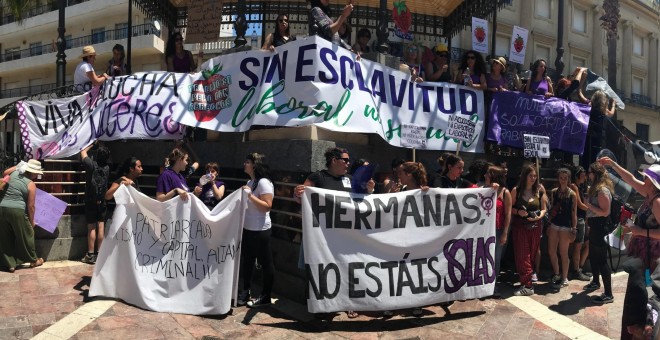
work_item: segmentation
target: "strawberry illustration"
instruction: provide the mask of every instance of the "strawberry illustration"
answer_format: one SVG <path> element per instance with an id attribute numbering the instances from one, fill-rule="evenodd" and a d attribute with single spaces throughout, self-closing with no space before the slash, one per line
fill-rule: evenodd
<path id="1" fill-rule="evenodd" d="M 485 40 L 486 36 L 486 33 L 484 28 L 480 26 L 479 26 L 474 29 L 474 35 L 478 42 L 481 43 Z"/>
<path id="2" fill-rule="evenodd" d="M 394 7 L 392 10 L 392 18 L 395 25 L 397 27 L 405 34 L 408 33 L 412 23 L 412 15 L 406 4 L 405 0 L 394 1 Z"/>
<path id="3" fill-rule="evenodd" d="M 198 122 L 205 122 L 214 119 L 220 112 L 222 108 L 230 106 L 228 86 L 231 82 L 231 78 L 218 73 L 222 71 L 222 65 L 216 65 L 213 69 L 201 71 L 204 79 L 194 81 L 191 94 L 192 100 L 191 111 L 192 109 Z"/>
<path id="4" fill-rule="evenodd" d="M 524 42 L 523 38 L 519 35 L 517 35 L 517 37 L 514 41 L 514 49 L 519 53 L 523 50 L 524 46 Z"/>

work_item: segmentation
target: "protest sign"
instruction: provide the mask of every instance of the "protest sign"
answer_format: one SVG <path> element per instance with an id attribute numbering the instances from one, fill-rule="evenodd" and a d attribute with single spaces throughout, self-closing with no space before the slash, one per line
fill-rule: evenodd
<path id="1" fill-rule="evenodd" d="M 308 279 L 307 302 L 309 312 L 318 313 L 347 310 L 370 311 L 388 310 L 424 306 L 451 300 L 479 298 L 492 295 L 496 275 L 494 271 L 495 227 L 495 192 L 492 188 L 472 189 L 442 189 L 432 188 L 427 191 L 414 190 L 393 194 L 363 195 L 306 187 L 302 207 L 305 267 Z"/>
<path id="2" fill-rule="evenodd" d="M 210 212 L 197 197 L 191 195 L 187 202 L 177 197 L 165 202 L 159 202 L 144 195 L 132 187 L 121 185 L 114 195 L 117 204 L 108 233 L 102 245 L 94 270 L 88 296 L 103 296 L 122 299 L 128 303 L 153 311 L 192 314 L 226 314 L 230 309 L 230 302 L 237 289 L 239 259 L 243 220 L 248 199 L 243 190 L 237 190 L 225 198 Z"/>
<path id="3" fill-rule="evenodd" d="M 37 188 L 35 200 L 35 212 L 34 216 L 35 224 L 48 232 L 53 233 L 57 227 L 59 221 L 67 208 L 67 203 L 59 199 L 40 189 Z"/>
<path id="4" fill-rule="evenodd" d="M 478 52 L 483 53 L 489 53 L 488 48 L 488 22 L 485 20 L 480 18 L 472 17 L 472 49 Z"/>
<path id="5" fill-rule="evenodd" d="M 223 3 L 216 0 L 196 0 L 194 1 L 189 1 L 187 8 L 188 10 L 188 17 L 186 31 L 186 43 L 204 43 L 217 40 L 220 34 L 220 25 L 222 21 L 222 11 Z"/>
<path id="6" fill-rule="evenodd" d="M 590 106 L 569 102 L 563 99 L 553 98 L 546 99 L 542 96 L 531 96 L 523 93 L 511 92 L 498 92 L 493 94 L 493 99 L 490 112 L 487 139 L 503 145 L 524 149 L 524 134 L 540 135 L 550 137 L 550 150 L 556 149 L 577 154 L 583 154 L 589 120 Z"/>
<path id="7" fill-rule="evenodd" d="M 473 139 L 475 131 L 476 123 L 469 119 L 456 115 L 449 117 L 448 127 L 446 131 L 446 136 L 457 139 L 463 141 L 468 141 Z"/>
<path id="8" fill-rule="evenodd" d="M 130 76 L 114 77 L 88 92 L 74 97 L 36 101 L 18 101 L 17 106 L 23 145 L 28 158 L 42 159 L 47 158 L 63 158 L 77 154 L 82 149 L 96 140 L 139 139 L 178 139 L 182 137 L 182 126 L 171 119 L 173 112 L 183 110 L 190 97 L 190 91 L 185 92 L 191 82 L 190 75 L 166 72 L 152 72 L 148 73 L 137 73 Z"/>
<path id="9" fill-rule="evenodd" d="M 515 63 L 524 64 L 527 45 L 528 35 L 528 30 L 524 28 L 518 26 L 514 26 L 511 40 L 509 56 L 509 61 Z"/>
<path id="10" fill-rule="evenodd" d="M 365 59 L 357 60 L 354 54 L 317 36 L 312 36 L 277 47 L 275 52 L 259 50 L 243 52 L 215 57 L 201 66 L 204 79 L 196 79 L 190 88 L 193 93 L 189 110 L 177 112 L 172 119 L 183 124 L 223 132 L 241 132 L 249 130 L 252 125 L 279 126 L 303 126 L 314 125 L 328 130 L 351 133 L 377 133 L 391 145 L 401 146 L 402 123 L 426 127 L 426 148 L 432 150 L 453 150 L 459 142 L 444 135 L 449 116 L 457 114 L 475 121 L 478 132 L 470 142 L 462 142 L 462 149 L 468 152 L 483 152 L 482 126 L 484 122 L 483 91 L 450 83 L 411 83 L 408 74 Z"/>
<path id="11" fill-rule="evenodd" d="M 550 151 L 549 146 L 550 142 L 550 138 L 546 136 L 541 136 L 528 134 L 524 134 L 524 158 L 537 158 L 535 157 L 543 158 L 550 158 Z"/>
<path id="12" fill-rule="evenodd" d="M 401 146 L 421 149 L 425 149 L 427 140 L 426 135 L 427 127 L 413 124 L 401 124 Z"/>

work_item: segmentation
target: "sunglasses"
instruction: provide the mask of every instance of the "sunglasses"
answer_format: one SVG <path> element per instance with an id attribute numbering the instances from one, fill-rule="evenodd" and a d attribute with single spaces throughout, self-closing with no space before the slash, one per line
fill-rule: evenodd
<path id="1" fill-rule="evenodd" d="M 350 159 L 348 158 L 342 158 L 340 157 L 335 159 L 342 160 L 346 163 L 350 163 Z"/>
<path id="2" fill-rule="evenodd" d="M 468 60 L 472 59 L 472 60 L 476 59 L 476 56 L 472 55 L 470 55 L 466 57 Z"/>
<path id="3" fill-rule="evenodd" d="M 409 48 L 408 51 L 411 52 L 416 52 L 419 50 L 415 48 Z"/>
<path id="4" fill-rule="evenodd" d="M 288 19 L 279 19 L 278 22 L 280 23 L 284 23 L 288 22 Z"/>

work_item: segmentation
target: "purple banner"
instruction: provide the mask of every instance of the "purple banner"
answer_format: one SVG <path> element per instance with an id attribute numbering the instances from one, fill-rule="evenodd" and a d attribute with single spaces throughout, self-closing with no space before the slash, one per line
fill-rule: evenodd
<path id="1" fill-rule="evenodd" d="M 576 154 L 583 154 L 589 119 L 590 106 L 569 102 L 565 100 L 556 98 L 545 99 L 541 96 L 532 96 L 517 92 L 501 92 L 494 94 L 489 115 L 489 122 L 487 136 L 488 140 L 495 141 L 499 144 L 519 148 L 524 148 L 524 134 L 542 135 L 550 137 L 550 148 L 554 150 L 561 150 Z"/>
<path id="2" fill-rule="evenodd" d="M 58 223 L 66 209 L 67 203 L 59 199 L 40 189 L 37 189 L 35 203 L 35 217 L 34 215 L 35 224 L 48 232 L 53 233 L 57 227 Z"/>

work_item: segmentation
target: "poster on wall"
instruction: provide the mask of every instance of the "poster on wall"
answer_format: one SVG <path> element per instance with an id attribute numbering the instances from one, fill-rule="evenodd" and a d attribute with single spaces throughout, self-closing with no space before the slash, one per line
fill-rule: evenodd
<path id="1" fill-rule="evenodd" d="M 478 52 L 483 53 L 488 53 L 488 22 L 485 20 L 480 18 L 472 17 L 472 49 Z"/>
<path id="2" fill-rule="evenodd" d="M 527 45 L 528 34 L 528 30 L 524 28 L 518 26 L 514 26 L 511 40 L 509 56 L 509 60 L 512 62 L 522 64 L 524 63 Z"/>

